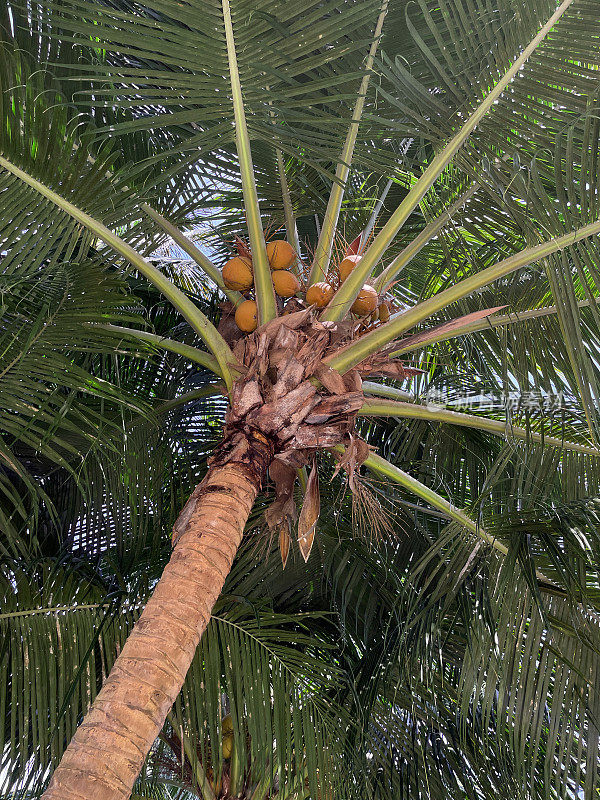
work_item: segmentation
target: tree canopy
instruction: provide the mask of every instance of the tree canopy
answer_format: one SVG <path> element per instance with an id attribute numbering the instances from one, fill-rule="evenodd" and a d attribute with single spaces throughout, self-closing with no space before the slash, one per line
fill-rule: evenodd
<path id="1" fill-rule="evenodd" d="M 367 228 L 370 244 L 405 210 L 404 225 L 389 241 L 376 280 L 388 285 L 398 311 L 431 306 L 391 337 L 417 376 L 403 382 L 384 378 L 357 424 L 357 432 L 389 461 L 395 473 L 372 457 L 354 494 L 328 454 L 321 455 L 321 513 L 315 545 L 306 565 L 295 545 L 284 571 L 262 517 L 274 487 L 266 484 L 188 677 L 131 797 L 214 799 L 234 790 L 249 798 L 592 798 L 598 791 L 600 552 L 599 300 L 600 256 L 597 234 L 532 251 L 598 222 L 600 28 L 593 0 L 565 0 L 560 17 L 509 81 L 507 72 L 558 8 L 553 0 L 418 0 L 414 2 L 234 0 L 230 9 L 262 228 L 289 232 L 291 208 L 304 261 L 325 247 L 330 191 L 349 177 L 329 247 L 337 258 Z M 253 237 L 236 141 L 238 126 L 221 0 L 63 0 L 0 7 L 0 727 L 0 797 L 39 797 L 170 557 L 172 525 L 219 444 L 226 407 L 222 353 L 207 352 L 226 297 L 197 258 L 222 266 L 234 251 L 234 237 Z M 414 188 L 496 87 L 502 92 L 415 202 Z M 377 51 L 366 61 L 382 10 L 387 11 Z M 434 332 L 430 328 L 479 311 L 483 316 Z M 350 129 L 357 136 L 349 166 L 341 159 Z M 132 247 L 156 273 L 142 271 L 126 250 Z M 510 267 L 484 281 L 482 273 L 500 263 Z M 183 317 L 169 301 L 198 308 Z M 475 290 L 460 294 L 458 282 L 473 279 Z M 178 243 L 164 219 L 188 236 Z M 355 115 L 361 88 L 365 97 L 359 125 Z"/>

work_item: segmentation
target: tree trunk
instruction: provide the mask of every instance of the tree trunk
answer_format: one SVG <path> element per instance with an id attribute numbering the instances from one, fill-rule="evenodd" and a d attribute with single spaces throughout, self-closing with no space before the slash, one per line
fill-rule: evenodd
<path id="1" fill-rule="evenodd" d="M 169 563 L 95 701 L 72 739 L 42 800 L 129 800 L 133 785 L 154 742 L 182 686 L 201 636 L 209 621 L 212 609 L 230 569 L 241 540 L 245 524 L 255 500 L 272 454 L 268 446 L 255 441 L 250 444 L 251 458 L 212 467 L 187 504 L 175 527 L 179 535 Z"/>

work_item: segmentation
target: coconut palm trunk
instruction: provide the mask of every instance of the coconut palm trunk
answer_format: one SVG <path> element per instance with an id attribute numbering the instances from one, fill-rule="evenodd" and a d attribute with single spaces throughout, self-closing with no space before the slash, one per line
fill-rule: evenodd
<path id="1" fill-rule="evenodd" d="M 265 475 L 271 451 L 268 445 L 255 440 L 249 450 L 251 458 L 212 467 L 192 495 L 175 526 L 176 543 L 172 555 L 156 588 L 115 663 L 109 677 L 68 747 L 43 797 L 49 800 L 127 800 L 146 755 L 160 731 L 180 689 L 240 544 L 245 524 Z"/>

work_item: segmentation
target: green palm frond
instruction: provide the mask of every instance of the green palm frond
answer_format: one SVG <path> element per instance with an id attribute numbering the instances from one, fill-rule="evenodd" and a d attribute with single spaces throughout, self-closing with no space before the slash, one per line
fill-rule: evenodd
<path id="1" fill-rule="evenodd" d="M 102 621 L 111 608 L 106 589 L 97 577 L 63 567 L 58 562 L 42 561 L 28 569 L 4 562 L 2 570 L 2 614 L 0 621 L 2 648 L 0 667 L 2 674 L 2 745 L 3 789 L 39 789 L 40 769 L 59 757 L 78 724 L 80 716 L 95 696 L 102 671 L 100 651 L 93 652 Z"/>
<path id="2" fill-rule="evenodd" d="M 216 610 L 207 637 L 200 646 L 183 690 L 181 706 L 175 708 L 175 718 L 183 723 L 184 729 L 194 730 L 200 759 L 205 765 L 211 763 L 216 775 L 223 767 L 223 755 L 220 749 L 222 730 L 219 709 L 224 707 L 219 701 L 225 694 L 233 728 L 233 744 L 237 763 L 231 762 L 232 781 L 240 787 L 248 782 L 258 784 L 270 778 L 271 786 L 284 785 L 297 791 L 309 786 L 336 787 L 336 793 L 341 793 L 345 778 L 338 770 L 335 760 L 343 750 L 343 736 L 340 732 L 348 723 L 341 709 L 332 699 L 340 676 L 331 660 L 320 655 L 320 649 L 328 646 L 326 641 L 319 642 L 318 627 L 310 617 L 297 614 L 295 618 L 262 612 L 258 609 L 232 610 L 225 612 Z M 219 649 L 222 654 L 222 668 L 218 667 Z"/>
<path id="3" fill-rule="evenodd" d="M 334 759 L 343 747 L 343 710 L 333 699 L 342 676 L 331 659 L 332 638 L 319 614 L 278 614 L 269 609 L 259 597 L 247 593 L 242 579 L 232 576 L 199 649 L 169 723 L 176 734 L 183 728 L 193 745 L 189 767 L 208 770 L 214 783 L 224 768 L 240 787 L 259 783 L 270 774 L 270 787 L 284 784 L 292 788 L 341 786 L 345 780 Z M 99 573 L 46 560 L 27 568 L 4 565 L 2 613 L 0 617 L 3 725 L 1 729 L 4 785 L 1 789 L 40 789 L 47 765 L 57 763 L 81 716 L 91 703 L 145 601 L 149 587 L 130 585 L 127 599 L 110 594 Z M 222 718 L 229 714 L 232 720 L 235 760 L 222 753 Z M 147 768 L 152 775 L 153 754 Z"/>
<path id="4" fill-rule="evenodd" d="M 28 173 L 35 175 L 41 183 L 60 188 L 61 193 L 76 206 L 81 206 L 110 226 L 131 227 L 139 215 L 132 200 L 132 192 L 114 174 L 110 180 L 106 177 L 117 154 L 109 146 L 96 151 L 92 160 L 89 149 L 79 143 L 86 132 L 85 119 L 72 117 L 61 95 L 47 73 L 34 69 L 28 55 L 20 53 L 11 45 L 2 43 L 0 49 L 2 99 L 0 109 L 2 128 L 0 135 L 0 153 L 12 164 Z M 43 263 L 56 263 L 86 257 L 95 237 L 90 231 L 84 231 L 66 214 L 60 214 L 52 204 L 41 202 L 35 193 L 3 168 L 0 176 L 4 198 L 2 226 L 3 272 L 28 273 Z M 34 216 L 27 213 L 32 204 L 36 203 Z"/>
<path id="5" fill-rule="evenodd" d="M 6 108 L 6 128 L 0 142 L 0 178 L 6 197 L 12 200 L 0 222 L 10 250 L 6 257 L 6 271 L 11 270 L 11 263 L 18 259 L 18 270 L 30 270 L 43 264 L 49 253 L 46 231 L 59 237 L 53 248 L 62 260 L 71 259 L 75 248 L 86 252 L 96 239 L 109 248 L 107 255 L 121 257 L 154 284 L 175 306 L 213 352 L 219 363 L 221 373 L 228 387 L 232 382 L 230 367 L 235 361 L 228 346 L 209 320 L 181 290 L 129 243 L 140 239 L 146 252 L 154 238 L 145 234 L 138 217 L 144 217 L 130 188 L 119 184 L 116 176 L 107 172 L 105 159 L 92 156 L 84 145 L 74 138 L 78 128 L 66 119 L 64 105 L 46 106 L 47 93 L 41 97 L 23 98 Z M 103 222 L 108 217 L 115 228 L 116 198 L 127 205 L 119 208 L 118 226 L 124 228 L 125 238 L 118 235 Z M 14 80 L 21 64 L 16 54 L 4 51 L 6 65 L 13 68 L 11 76 Z M 26 208 L 36 202 L 36 213 L 31 219 L 26 213 Z M 50 145 L 55 147 L 61 159 L 53 159 L 47 149 Z M 32 114 L 37 121 L 29 126 L 20 118 Z M 44 248 L 40 251 L 40 233 Z"/>
<path id="6" fill-rule="evenodd" d="M 91 353 L 112 353 L 114 341 L 109 334 L 91 337 L 85 330 L 84 322 L 126 321 L 139 322 L 133 298 L 124 294 L 124 283 L 119 277 L 106 271 L 99 259 L 89 258 L 81 262 L 46 265 L 41 273 L 27 275 L 6 273 L 0 280 L 2 299 L 0 318 L 0 399 L 1 470 L 3 537 L 2 548 L 15 556 L 24 543 L 20 541 L 19 532 L 37 513 L 37 503 L 50 501 L 42 479 L 61 468 L 83 485 L 87 465 L 105 448 L 111 449 L 115 434 L 120 429 L 119 408 L 128 409 L 128 413 L 149 413 L 149 406 L 145 398 L 122 391 L 114 381 L 104 379 L 91 368 Z"/>
<path id="7" fill-rule="evenodd" d="M 104 56 L 103 62 L 76 68 L 83 79 L 94 83 L 94 106 L 110 105 L 133 111 L 132 118 L 111 127 L 118 134 L 138 129 L 169 130 L 172 150 L 177 150 L 188 163 L 214 150 L 229 153 L 235 135 L 222 3 L 198 1 L 184 9 L 172 0 L 159 0 L 143 9 L 123 4 L 94 4 L 76 1 L 56 8 L 47 5 L 56 28 L 67 41 L 71 38 L 83 49 L 92 48 Z M 320 166 L 335 162 L 339 154 L 339 135 L 345 136 L 348 120 L 339 113 L 360 82 L 364 48 L 369 46 L 378 3 L 367 2 L 341 13 L 343 4 L 333 0 L 321 5 L 309 0 L 291 10 L 288 4 L 235 2 L 230 8 L 241 84 L 251 140 L 276 141 L 282 153 L 294 152 L 300 139 L 304 142 L 305 156 Z M 167 147 L 154 158 L 169 154 Z"/>
<path id="8" fill-rule="evenodd" d="M 485 213 L 473 206 L 465 209 L 459 226 L 449 226 L 443 235 L 445 275 L 452 280 L 466 268 L 480 269 L 491 248 L 505 256 L 519 239 L 528 246 L 597 219 L 595 179 L 591 172 L 591 154 L 597 149 L 598 125 L 594 122 L 598 87 L 594 66 L 598 59 L 594 33 L 586 23 L 590 10 L 588 2 L 573 2 L 547 39 L 536 50 L 455 159 L 456 166 L 492 201 Z M 383 81 L 381 99 L 395 117 L 401 116 L 397 127 L 430 143 L 418 154 L 428 159 L 427 147 L 435 151 L 460 124 L 497 73 L 503 70 L 526 36 L 551 12 L 553 4 L 540 1 L 516 12 L 509 3 L 498 4 L 494 15 L 481 7 L 477 18 L 480 24 L 466 27 L 462 2 L 450 2 L 447 13 L 419 4 L 406 9 L 402 22 L 411 32 L 410 42 L 404 40 L 401 56 L 395 58 L 394 43 L 390 39 L 387 56 L 381 62 Z M 597 381 L 592 358 L 585 352 L 577 303 L 596 297 L 596 242 L 592 239 L 560 256 L 551 256 L 536 269 L 537 293 L 543 291 L 557 306 L 569 377 L 582 400 L 590 425 L 594 428 Z M 448 206 L 432 193 L 424 213 L 438 216 Z M 509 295 L 522 302 L 526 294 L 513 283 Z M 435 290 L 444 274 L 437 270 L 429 291 Z M 453 80 L 456 65 L 461 64 L 460 74 Z M 523 270 L 514 277 L 518 280 L 528 272 Z M 573 40 L 577 40 L 577 54 L 573 53 Z"/>
<path id="9" fill-rule="evenodd" d="M 447 797 L 462 798 L 466 778 L 473 796 L 576 797 L 578 792 L 590 792 L 596 777 L 597 722 L 595 662 L 598 644 L 595 612 L 582 610 L 560 597 L 545 595 L 542 613 L 517 565 L 517 551 L 534 531 L 569 530 L 575 536 L 593 538 L 596 519 L 595 507 L 579 503 L 567 514 L 524 514 L 503 520 L 503 535 L 512 537 L 510 558 L 497 558 L 466 542 L 456 526 L 439 527 L 435 520 L 415 511 L 413 520 L 406 516 L 397 539 L 387 542 L 375 555 L 358 557 L 359 542 L 339 543 L 350 562 L 346 571 L 331 575 L 348 635 L 365 648 L 355 667 L 363 714 L 368 696 L 372 698 L 371 712 L 364 720 L 365 779 L 384 796 L 428 797 L 433 786 L 443 786 Z"/>

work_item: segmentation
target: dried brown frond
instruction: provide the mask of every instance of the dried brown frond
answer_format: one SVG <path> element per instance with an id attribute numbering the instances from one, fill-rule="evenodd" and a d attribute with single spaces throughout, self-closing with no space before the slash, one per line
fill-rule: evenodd
<path id="1" fill-rule="evenodd" d="M 285 231 L 285 224 L 279 224 L 272 218 L 270 218 L 264 230 L 264 237 L 266 242 Z"/>
<path id="2" fill-rule="evenodd" d="M 368 540 L 372 543 L 376 543 L 385 537 L 394 534 L 394 528 L 392 514 L 384 507 L 376 492 L 372 489 L 369 478 L 355 474 L 353 478 L 352 505 L 352 520 L 353 528 L 361 538 Z"/>

